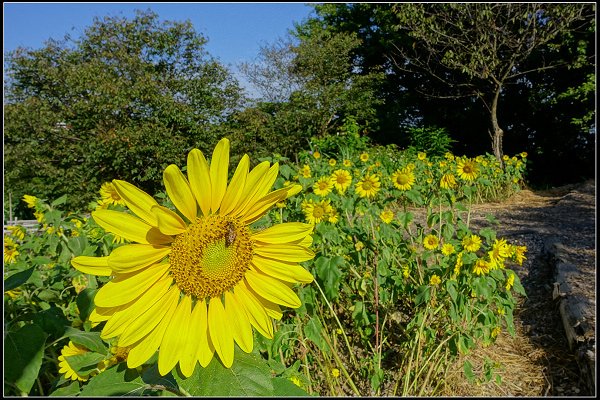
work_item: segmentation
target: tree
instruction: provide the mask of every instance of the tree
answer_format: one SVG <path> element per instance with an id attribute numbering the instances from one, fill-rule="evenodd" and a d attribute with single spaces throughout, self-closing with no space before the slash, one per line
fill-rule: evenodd
<path id="1" fill-rule="evenodd" d="M 7 55 L 7 76 L 4 110 L 5 114 L 4 148 L 6 192 L 11 191 L 16 201 L 25 193 L 51 199 L 68 193 L 70 206 L 81 209 L 95 197 L 102 182 L 115 178 L 128 180 L 151 192 L 162 188 L 162 170 L 170 163 L 184 164 L 188 148 L 196 147 L 206 150 L 212 148 L 217 139 L 214 127 L 228 118 L 238 107 L 241 96 L 241 89 L 225 68 L 209 56 L 204 49 L 207 40 L 195 32 L 190 22 L 159 21 L 157 13 L 138 11 L 133 19 L 118 17 L 96 18 L 79 39 L 50 40 L 39 50 L 20 48 Z"/>
<path id="2" fill-rule="evenodd" d="M 548 51 L 558 49 L 550 46 L 552 41 L 573 31 L 585 30 L 592 20 L 594 13 L 590 4 L 480 3 L 456 4 L 442 4 L 403 3 L 394 5 L 393 10 L 397 18 L 396 29 L 404 32 L 414 40 L 408 46 L 403 43 L 397 46 L 392 58 L 396 67 L 401 70 L 425 72 L 442 84 L 443 92 L 432 92 L 430 85 L 421 85 L 420 90 L 429 96 L 455 98 L 476 97 L 482 101 L 489 113 L 493 153 L 502 163 L 504 130 L 499 122 L 498 108 L 501 95 L 507 84 L 534 72 L 538 72 L 567 65 L 565 60 L 553 58 L 548 61 L 542 58 L 537 65 L 526 65 L 532 54 L 541 49 Z"/>

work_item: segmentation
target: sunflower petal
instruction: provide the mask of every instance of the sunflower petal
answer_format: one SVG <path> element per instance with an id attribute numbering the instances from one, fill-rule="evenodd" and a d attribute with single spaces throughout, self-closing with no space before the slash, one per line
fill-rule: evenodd
<path id="1" fill-rule="evenodd" d="M 210 299 L 208 310 L 208 328 L 210 335 L 211 341 L 218 355 L 225 367 L 230 368 L 233 362 L 234 350 L 234 341 L 232 332 L 228 324 L 228 317 L 222 304 L 220 298 L 216 297 Z"/>
<path id="2" fill-rule="evenodd" d="M 129 209 L 142 219 L 152 226 L 157 227 L 157 222 L 155 216 L 151 211 L 151 207 L 158 204 L 154 198 L 142 190 L 131 184 L 125 181 L 113 179 L 113 184 L 118 194 L 122 198 Z"/>
<path id="3" fill-rule="evenodd" d="M 257 330 L 261 334 L 266 337 L 272 339 L 274 334 L 273 321 L 267 314 L 264 307 L 258 297 L 252 294 L 243 281 L 240 281 L 234 289 L 234 293 L 240 299 L 239 303 L 246 309 L 246 313 L 250 322 Z"/>
<path id="4" fill-rule="evenodd" d="M 249 224 L 257 220 L 261 217 L 274 205 L 278 202 L 285 200 L 290 189 L 286 187 L 272 192 L 255 202 L 253 206 L 249 208 L 247 212 L 243 216 L 242 221 Z"/>
<path id="5" fill-rule="evenodd" d="M 150 267 L 140 272 L 136 272 L 129 274 L 122 274 L 106 284 L 98 291 L 94 299 L 95 306 L 106 307 L 115 307 L 130 302 L 144 293 L 158 281 L 163 277 L 169 268 L 169 264 L 158 264 Z"/>
<path id="6" fill-rule="evenodd" d="M 164 244 L 172 242 L 172 238 L 160 232 L 156 225 L 153 226 L 128 213 L 111 210 L 101 209 L 92 212 L 92 216 L 95 222 L 107 231 L 115 234 L 131 241 L 143 244 Z"/>
<path id="7" fill-rule="evenodd" d="M 197 204 L 189 184 L 187 180 L 179 168 L 175 165 L 171 164 L 163 171 L 163 179 L 167 193 L 175 206 L 190 222 L 195 222 L 197 215 Z"/>
<path id="8" fill-rule="evenodd" d="M 108 276 L 112 275 L 112 271 L 108 265 L 108 256 L 104 257 L 79 256 L 72 259 L 71 263 L 74 268 L 86 274 L 90 274 L 100 276 Z"/>
<path id="9" fill-rule="evenodd" d="M 209 215 L 211 206 L 212 196 L 212 190 L 210 172 L 208 164 L 204 156 L 200 150 L 196 149 L 192 149 L 188 155 L 187 165 L 188 167 L 187 173 L 191 190 L 204 215 Z"/>
<path id="10" fill-rule="evenodd" d="M 281 223 L 270 227 L 252 235 L 252 240 L 270 244 L 276 244 L 287 243 L 303 239 L 313 231 L 314 226 L 311 224 L 296 222 L 289 222 L 285 223 Z"/>
<path id="11" fill-rule="evenodd" d="M 137 299 L 127 304 L 127 306 L 113 315 L 107 322 L 102 331 L 101 338 L 109 338 L 121 335 L 138 316 L 145 312 L 156 303 L 161 301 L 161 299 L 167 292 L 172 282 L 172 277 L 167 277 L 150 288 L 146 291 L 141 293 Z M 99 290 L 98 295 L 105 288 L 105 286 Z"/>
<path id="12" fill-rule="evenodd" d="M 311 283 L 314 279 L 313 275 L 303 267 L 296 263 L 290 263 L 278 260 L 276 260 L 255 255 L 254 259 L 252 261 L 252 265 L 258 270 L 263 273 L 274 277 L 281 280 L 293 283 Z"/>
<path id="13" fill-rule="evenodd" d="M 200 363 L 203 368 L 207 366 L 213 358 L 214 350 L 210 343 L 209 336 L 207 314 L 207 306 L 204 300 L 197 302 L 192 313 L 190 325 L 190 330 L 198 333 L 195 337 L 197 341 L 196 355 L 195 357 Z"/>
<path id="14" fill-rule="evenodd" d="M 260 296 L 254 291 L 253 291 L 251 287 L 246 288 L 252 293 L 255 297 L 260 298 L 261 305 L 265 308 L 265 311 L 269 317 L 279 320 L 282 318 L 283 314 L 279 305 L 275 303 L 271 302 Z"/>
<path id="15" fill-rule="evenodd" d="M 288 262 L 302 262 L 314 258 L 314 253 L 309 249 L 303 246 L 295 244 L 271 244 L 262 246 L 257 242 L 254 250 L 256 254 L 263 257 L 276 259 Z"/>
<path id="16" fill-rule="evenodd" d="M 187 335 L 189 322 L 191 313 L 191 296 L 184 296 L 179 304 L 167 329 L 161 343 L 159 355 L 158 366 L 159 373 L 164 376 L 172 370 L 179 361 L 182 351 L 186 348 L 188 339 Z"/>
<path id="17" fill-rule="evenodd" d="M 223 198 L 220 210 L 220 215 L 225 215 L 234 210 L 239 201 L 242 197 L 247 177 L 248 177 L 250 161 L 248 155 L 244 154 L 238 165 L 234 174 L 227 188 L 227 190 Z"/>
<path id="18" fill-rule="evenodd" d="M 171 250 L 170 247 L 159 246 L 140 244 L 132 244 L 130 245 L 124 245 L 113 250 L 109 256 L 108 261 L 108 266 L 116 272 L 123 273 L 131 272 L 139 270 L 157 262 L 161 260 L 169 254 Z"/>
<path id="19" fill-rule="evenodd" d="M 234 294 L 230 291 L 225 291 L 225 313 L 229 316 L 231 323 L 231 328 L 234 338 L 238 345 L 244 352 L 249 353 L 253 350 L 253 340 L 252 329 L 245 310 L 238 302 L 238 300 Z"/>
<path id="20" fill-rule="evenodd" d="M 161 206 L 152 206 L 152 212 L 156 215 L 158 223 L 158 229 L 166 235 L 177 235 L 184 232 L 187 226 L 183 219 L 180 218 L 178 214 L 165 207 Z M 195 199 L 194 202 L 195 205 Z"/>
<path id="21" fill-rule="evenodd" d="M 211 204 L 212 202 L 211 210 L 215 214 L 221 205 L 222 200 L 227 188 L 227 184 L 229 163 L 229 148 L 230 146 L 228 138 L 223 138 L 218 143 L 214 149 L 210 164 L 210 175 L 212 186 L 212 197 Z"/>
<path id="22" fill-rule="evenodd" d="M 130 346 L 130 350 L 127 359 L 127 364 L 129 368 L 136 368 L 150 359 L 158 349 L 163 338 L 166 330 L 169 325 L 178 303 L 179 291 L 176 286 L 173 285 L 165 297 L 164 305 L 167 310 L 156 327 L 146 336 Z M 158 316 L 155 320 L 159 320 Z"/>
<path id="23" fill-rule="evenodd" d="M 250 269 L 251 270 L 246 271 L 245 278 L 249 285 L 257 294 L 274 303 L 279 304 L 293 308 L 297 308 L 301 306 L 301 302 L 296 293 L 283 283 L 277 279 Z"/>
<path id="24" fill-rule="evenodd" d="M 249 210 L 254 207 L 255 203 L 265 196 L 271 188 L 277 176 L 279 171 L 279 167 L 278 163 L 275 163 L 264 173 L 260 179 L 256 184 L 256 186 L 249 194 L 245 199 L 244 203 L 240 209 L 240 215 L 244 216 L 248 214 Z"/>
<path id="25" fill-rule="evenodd" d="M 248 174 L 243 190 L 243 192 L 238 202 L 229 214 L 235 217 L 240 215 L 260 188 L 259 184 L 263 179 L 265 175 L 269 170 L 270 163 L 267 161 L 263 161 L 252 169 Z"/>

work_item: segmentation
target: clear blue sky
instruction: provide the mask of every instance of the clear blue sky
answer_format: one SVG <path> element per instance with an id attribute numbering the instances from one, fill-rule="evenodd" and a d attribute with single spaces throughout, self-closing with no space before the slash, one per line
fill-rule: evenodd
<path id="1" fill-rule="evenodd" d="M 196 31 L 208 39 L 206 48 L 210 55 L 217 58 L 224 64 L 234 67 L 242 61 L 252 61 L 257 55 L 261 45 L 272 43 L 279 37 L 283 37 L 295 22 L 300 22 L 311 14 L 313 7 L 301 2 L 287 3 L 198 3 L 124 2 L 122 3 L 3 3 L 4 29 L 4 53 L 21 46 L 37 49 L 42 47 L 48 38 L 61 39 L 68 33 L 73 37 L 77 37 L 83 33 L 84 29 L 92 24 L 94 17 L 115 16 L 133 17 L 136 9 L 146 10 L 150 9 L 159 15 L 160 20 L 191 21 Z"/>

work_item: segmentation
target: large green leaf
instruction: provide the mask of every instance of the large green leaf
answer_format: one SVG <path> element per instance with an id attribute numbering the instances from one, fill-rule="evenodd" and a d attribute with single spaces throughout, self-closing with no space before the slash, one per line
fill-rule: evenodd
<path id="1" fill-rule="evenodd" d="M 35 266 L 24 271 L 18 272 L 10 276 L 4 280 L 4 292 L 11 290 L 19 286 L 28 281 L 34 271 Z"/>
<path id="2" fill-rule="evenodd" d="M 23 393 L 28 395 L 38 375 L 42 363 L 44 347 L 47 336 L 38 325 L 29 324 L 24 326 L 15 332 L 9 332 L 6 336 L 4 342 L 4 381 L 14 384 Z"/>
<path id="3" fill-rule="evenodd" d="M 150 385 L 144 382 L 135 370 L 128 370 L 123 363 L 111 368 L 110 368 L 94 377 L 88 383 L 81 392 L 81 396 L 138 396 L 142 394 L 145 389 L 149 389 Z"/>
<path id="4" fill-rule="evenodd" d="M 85 332 L 72 328 L 68 328 L 66 334 L 73 343 L 83 346 L 92 351 L 101 354 L 107 354 L 108 350 L 106 344 L 101 340 L 99 332 Z"/>
<path id="5" fill-rule="evenodd" d="M 301 396 L 309 396 L 309 394 L 301 388 L 296 385 L 288 379 L 280 377 L 277 377 L 272 380 L 274 388 L 274 396 L 292 396 L 296 397 Z"/>
<path id="6" fill-rule="evenodd" d="M 182 389 L 193 396 L 274 396 L 274 391 L 271 373 L 266 361 L 254 354 L 246 354 L 236 347 L 233 365 L 229 368 L 224 367 L 216 355 L 206 369 L 198 365 L 190 378 L 184 379 L 177 374 L 173 374 Z"/>

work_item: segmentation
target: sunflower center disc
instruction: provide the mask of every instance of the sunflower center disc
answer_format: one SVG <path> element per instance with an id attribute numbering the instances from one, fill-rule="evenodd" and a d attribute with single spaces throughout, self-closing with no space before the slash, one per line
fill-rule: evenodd
<path id="1" fill-rule="evenodd" d="M 173 244 L 170 257 L 171 273 L 180 290 L 199 299 L 204 299 L 208 297 L 217 297 L 226 291 L 233 288 L 244 276 L 249 267 L 253 252 L 253 247 L 249 231 L 246 227 L 232 218 L 218 215 L 198 218 L 195 222 L 189 225 L 187 231 L 177 236 Z"/>

